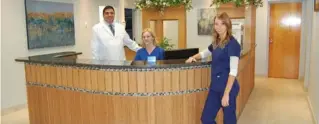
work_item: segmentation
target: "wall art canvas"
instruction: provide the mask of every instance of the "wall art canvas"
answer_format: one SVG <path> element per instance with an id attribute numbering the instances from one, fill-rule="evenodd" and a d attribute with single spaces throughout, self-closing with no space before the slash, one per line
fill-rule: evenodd
<path id="1" fill-rule="evenodd" d="M 26 17 L 27 35 L 28 45 L 28 49 L 44 48 L 49 47 L 67 46 L 76 44 L 75 43 L 74 17 L 74 11 L 72 3 L 67 3 L 51 2 L 45 1 L 29 0 L 25 0 Z"/>
<path id="2" fill-rule="evenodd" d="M 198 21 L 197 19 L 198 23 L 197 22 L 198 26 L 198 35 L 212 35 L 213 27 L 213 20 L 216 15 L 216 13 L 215 9 L 211 8 L 201 8 L 203 9 L 198 9 Z"/>

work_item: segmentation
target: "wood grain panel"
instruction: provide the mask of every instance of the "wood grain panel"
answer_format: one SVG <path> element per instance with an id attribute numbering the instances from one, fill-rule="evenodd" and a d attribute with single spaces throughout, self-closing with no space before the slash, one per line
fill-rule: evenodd
<path id="1" fill-rule="evenodd" d="M 67 68 L 66 70 L 66 74 L 67 78 L 66 76 L 67 80 L 66 79 L 67 82 L 66 83 L 68 87 L 74 87 L 73 84 L 73 69 L 71 68 Z"/>
<path id="2" fill-rule="evenodd" d="M 230 18 L 236 19 L 237 18 L 243 18 L 247 17 L 245 15 L 245 7 L 236 7 L 235 4 L 223 4 L 217 9 L 217 13 L 220 14 L 224 12 L 228 14 Z"/>
<path id="3" fill-rule="evenodd" d="M 33 107 L 36 105 L 36 101 L 38 101 L 38 100 L 36 96 L 36 92 L 39 92 L 36 90 L 34 90 L 34 87 L 28 86 L 27 86 L 27 98 L 28 104 L 26 105 L 28 105 L 29 121 L 30 124 L 36 124 L 36 119 L 37 117 L 36 112 L 37 114 L 36 110 L 37 109 Z M 29 66 L 31 72 L 31 69 L 32 65 L 26 65 Z"/>
<path id="4" fill-rule="evenodd" d="M 98 90 L 98 83 L 97 85 L 98 81 L 98 74 L 97 70 L 90 70 L 91 83 L 92 89 L 93 90 Z"/>
<path id="5" fill-rule="evenodd" d="M 92 90 L 92 85 L 91 80 L 92 82 L 91 77 L 91 70 L 85 70 L 85 83 L 84 81 L 85 85 L 85 89 Z"/>
<path id="6" fill-rule="evenodd" d="M 180 90 L 186 90 L 187 88 L 187 70 L 184 70 L 180 71 Z"/>
<path id="7" fill-rule="evenodd" d="M 32 78 L 31 75 L 31 66 L 28 64 L 23 65 L 25 66 L 25 74 L 26 82 L 33 82 L 31 78 Z"/>
<path id="8" fill-rule="evenodd" d="M 61 123 L 61 118 L 62 118 L 60 114 L 60 101 L 59 90 L 55 89 L 53 89 L 52 94 L 52 98 L 51 98 L 53 102 L 53 108 L 51 108 L 55 111 L 52 111 L 54 115 L 53 123 L 55 124 L 57 123 Z"/>
<path id="9" fill-rule="evenodd" d="M 172 76 L 172 83 L 171 81 L 172 87 L 172 91 L 180 91 L 180 77 L 181 79 L 179 71 L 173 71 L 171 72 Z"/>
<path id="10" fill-rule="evenodd" d="M 203 68 L 201 71 L 202 74 L 200 75 L 202 76 L 201 79 L 202 83 L 201 84 L 202 86 L 200 87 L 206 88 L 204 87 L 209 87 L 210 82 L 208 82 L 208 78 L 210 78 L 210 76 L 208 72 L 208 69 L 207 68 Z"/>
<path id="11" fill-rule="evenodd" d="M 103 71 L 98 71 L 97 74 L 97 90 L 100 91 L 105 91 L 105 72 Z"/>
<path id="12" fill-rule="evenodd" d="M 131 50 L 127 47 L 125 46 L 124 48 L 125 52 L 126 60 L 134 60 L 135 56 L 136 56 L 136 52 Z"/>
<path id="13" fill-rule="evenodd" d="M 185 8 L 184 6 L 181 6 L 177 7 L 167 7 L 164 11 L 165 14 L 164 15 L 160 13 L 157 9 L 146 9 L 142 10 L 142 27 L 143 29 L 147 28 L 151 28 L 150 27 L 149 21 L 152 20 L 157 21 L 156 24 L 156 32 L 155 32 L 158 39 L 162 39 L 164 37 L 163 34 L 163 21 L 168 20 L 178 20 L 178 40 L 179 38 L 178 44 L 178 48 L 186 48 L 186 25 L 186 13 Z"/>
<path id="14" fill-rule="evenodd" d="M 145 74 L 145 72 L 137 72 L 137 92 L 145 92 L 146 90 Z"/>
<path id="15" fill-rule="evenodd" d="M 120 86 L 121 92 L 123 92 L 127 93 L 129 90 L 129 83 L 128 85 L 129 80 L 128 76 L 128 72 L 120 72 L 120 80 L 121 78 L 120 84 L 121 88 Z"/>
<path id="16" fill-rule="evenodd" d="M 270 4 L 270 28 L 269 33 L 270 37 L 269 50 L 269 68 L 268 73 L 269 77 L 278 78 L 282 78 L 297 79 L 299 76 L 299 69 L 300 47 L 301 25 L 300 21 L 295 24 L 291 23 L 291 19 L 297 20 L 301 20 L 302 14 L 301 10 L 302 6 L 301 3 L 276 3 L 274 4 Z"/>
<path id="17" fill-rule="evenodd" d="M 154 72 L 147 72 L 145 73 L 146 75 L 146 92 L 154 92 Z"/>
<path id="18" fill-rule="evenodd" d="M 44 83 L 39 81 L 41 81 L 41 71 L 40 73 L 41 69 L 40 71 L 40 66 L 36 66 L 38 65 L 34 66 L 35 70 L 36 75 L 35 73 L 36 78 L 36 82 L 37 82 Z"/>
<path id="19" fill-rule="evenodd" d="M 79 77 L 80 79 L 79 74 L 79 69 L 72 69 L 72 86 L 76 88 L 77 88 L 81 87 L 79 85 Z"/>
<path id="20" fill-rule="evenodd" d="M 57 68 L 52 66 L 49 67 L 50 71 L 50 75 L 49 75 L 51 83 L 55 85 L 57 84 Z"/>
<path id="21" fill-rule="evenodd" d="M 113 92 L 120 92 L 121 91 L 121 87 L 120 82 L 121 81 L 120 76 L 120 72 L 112 72 L 112 79 L 113 89 L 112 87 Z"/>
<path id="22" fill-rule="evenodd" d="M 193 70 L 187 70 L 187 89 L 195 89 L 195 79 L 194 77 L 195 73 L 194 75 L 195 71 Z"/>
<path id="23" fill-rule="evenodd" d="M 167 92 L 172 91 L 172 79 L 171 72 L 165 72 L 163 73 L 163 77 L 164 81 L 163 79 L 164 82 L 162 82 L 163 84 L 163 91 L 169 91 Z"/>
<path id="24" fill-rule="evenodd" d="M 87 82 L 86 75 L 86 71 L 83 69 L 79 69 L 79 88 L 86 88 L 86 80 Z"/>
<path id="25" fill-rule="evenodd" d="M 50 66 L 44 66 L 45 74 L 45 82 L 48 84 L 52 84 L 51 77 L 51 73 Z"/>
<path id="26" fill-rule="evenodd" d="M 81 103 L 81 93 L 79 92 L 73 92 L 73 98 L 74 98 L 72 103 L 73 105 L 72 116 L 73 114 L 72 119 L 72 123 L 81 124 L 82 124 L 80 119 L 78 118 L 82 118 L 81 111 L 81 106 L 82 108 L 80 101 Z"/>
<path id="27" fill-rule="evenodd" d="M 109 92 L 113 91 L 113 85 L 112 72 L 105 72 L 105 90 Z"/>
<path id="28" fill-rule="evenodd" d="M 154 76 L 155 82 L 154 80 L 155 86 L 154 84 L 155 92 L 158 92 L 163 91 L 164 88 L 163 85 L 164 78 L 163 80 L 164 75 L 163 72 L 159 71 L 161 72 L 154 72 L 155 78 Z"/>
<path id="29" fill-rule="evenodd" d="M 202 73 L 201 74 L 202 70 L 201 72 L 202 69 L 195 69 L 194 72 L 194 88 L 198 89 L 202 87 L 202 81 L 201 77 Z"/>
<path id="30" fill-rule="evenodd" d="M 138 91 L 137 86 L 137 76 L 136 72 L 128 72 L 129 78 L 130 79 L 129 82 L 129 92 L 137 92 Z"/>
<path id="31" fill-rule="evenodd" d="M 38 70 L 39 74 L 40 77 L 38 78 L 40 79 L 39 82 L 46 84 L 47 84 L 46 80 L 46 76 L 45 72 L 46 74 L 45 70 L 45 66 L 38 66 L 39 72 Z"/>
<path id="32" fill-rule="evenodd" d="M 62 68 L 61 69 L 61 85 L 63 86 L 67 86 L 68 84 L 67 70 L 68 69 L 64 67 Z"/>
<path id="33" fill-rule="evenodd" d="M 62 84 L 62 67 L 57 67 L 56 72 L 57 72 L 56 76 L 57 74 L 57 85 L 61 86 Z"/>
<path id="34" fill-rule="evenodd" d="M 144 124 L 163 124 L 161 123 L 174 124 L 178 123 L 189 124 L 200 123 L 200 116 L 207 96 L 207 92 L 203 92 L 188 94 L 170 96 L 148 97 L 107 96 L 107 95 L 94 94 L 56 89 L 40 87 L 27 86 L 28 102 L 30 110 L 30 122 L 37 123 L 85 124 L 88 123 L 121 123 Z M 74 87 L 78 86 L 87 89 L 97 88 L 97 90 L 113 91 L 114 88 L 113 83 L 118 83 L 120 88 L 120 92 L 125 92 L 125 88 L 129 92 L 138 92 L 141 86 L 144 90 L 143 92 L 152 92 L 156 91 L 161 92 L 167 89 L 174 91 L 207 87 L 210 79 L 210 68 L 164 72 L 117 72 L 118 75 L 113 72 L 77 69 L 72 68 L 71 71 L 67 69 L 64 73 L 71 76 L 72 80 L 68 79 L 71 77 L 66 76 L 66 85 L 71 81 Z M 249 64 L 251 57 L 254 53 L 251 53 L 240 59 L 240 65 L 243 69 L 240 73 L 238 78 L 241 88 L 237 101 L 237 115 L 240 115 L 248 99 L 253 87 L 253 65 Z M 57 81 L 63 82 L 62 74 L 64 69 L 55 67 L 55 72 L 51 67 L 49 73 L 55 73 L 55 77 Z M 30 78 L 38 73 L 33 74 L 32 65 L 26 68 L 26 75 L 30 75 Z M 223 118 L 221 111 L 216 118 L 217 122 L 222 122 Z M 46 77 L 44 81 L 49 81 L 53 78 L 49 77 L 45 73 Z M 41 71 L 41 67 L 36 67 L 33 72 Z M 47 72 L 47 68 L 44 67 L 45 72 Z M 60 80 L 58 75 L 61 75 Z M 97 84 L 92 84 L 93 81 Z M 168 84 L 170 86 L 164 86 Z"/>

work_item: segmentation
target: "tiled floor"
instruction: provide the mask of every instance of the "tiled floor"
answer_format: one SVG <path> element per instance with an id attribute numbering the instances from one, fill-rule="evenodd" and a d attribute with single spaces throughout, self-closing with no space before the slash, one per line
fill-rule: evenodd
<path id="1" fill-rule="evenodd" d="M 256 78 L 255 88 L 251 95 L 241 116 L 239 120 L 239 124 L 314 124 L 312 117 L 311 111 L 308 104 L 307 97 L 307 93 L 303 89 L 303 82 L 296 80 L 282 79 L 260 78 Z"/>
<path id="2" fill-rule="evenodd" d="M 314 124 L 312 120 L 312 116 L 308 105 L 307 98 L 307 93 L 303 91 L 302 85 L 303 83 L 297 80 L 277 79 L 261 78 L 256 78 L 256 83 L 255 88 L 251 95 L 247 104 L 237 124 Z M 28 113 L 27 109 L 25 109 L 3 116 L 2 117 L 2 124 L 28 124 Z"/>

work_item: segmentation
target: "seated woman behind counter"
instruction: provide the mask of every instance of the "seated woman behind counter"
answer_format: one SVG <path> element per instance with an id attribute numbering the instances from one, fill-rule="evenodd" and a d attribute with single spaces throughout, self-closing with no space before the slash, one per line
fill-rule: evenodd
<path id="1" fill-rule="evenodd" d="M 142 46 L 144 48 L 139 49 L 136 54 L 134 61 L 141 60 L 146 61 L 150 57 L 156 58 L 156 60 L 163 60 L 164 58 L 164 49 L 161 48 L 156 45 L 156 42 L 154 33 L 148 28 L 142 32 L 142 41 L 143 39 Z"/>

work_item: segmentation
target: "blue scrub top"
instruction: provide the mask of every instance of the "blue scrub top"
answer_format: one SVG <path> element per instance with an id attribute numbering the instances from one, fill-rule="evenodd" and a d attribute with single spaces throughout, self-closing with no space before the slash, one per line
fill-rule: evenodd
<path id="1" fill-rule="evenodd" d="M 137 60 L 141 60 L 146 61 L 149 55 L 150 56 L 155 56 L 156 58 L 156 60 L 163 60 L 164 58 L 164 49 L 161 48 L 157 46 L 156 47 L 151 53 L 152 54 L 148 54 L 147 50 L 145 49 L 147 48 L 142 48 L 137 51 L 136 55 L 134 60 L 136 61 Z"/>
<path id="2" fill-rule="evenodd" d="M 228 80 L 230 69 L 230 56 L 237 56 L 239 59 L 240 55 L 241 49 L 240 45 L 234 37 L 230 37 L 230 41 L 226 44 L 224 48 L 216 47 L 218 48 L 213 49 L 212 43 L 208 48 L 212 55 L 211 68 L 211 82 L 210 89 L 211 89 L 218 92 L 224 92 Z M 239 85 L 237 79 L 236 79 L 233 85 L 232 91 L 239 88 Z"/>

